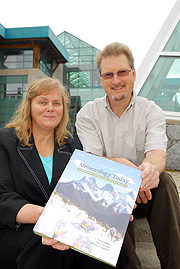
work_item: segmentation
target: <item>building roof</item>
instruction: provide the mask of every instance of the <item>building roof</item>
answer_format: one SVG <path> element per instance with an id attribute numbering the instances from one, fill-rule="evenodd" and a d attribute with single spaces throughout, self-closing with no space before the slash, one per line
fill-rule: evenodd
<path id="1" fill-rule="evenodd" d="M 5 48 L 3 49 L 9 48 L 28 48 L 33 47 L 33 42 L 39 43 L 41 47 L 46 53 L 48 50 L 48 54 L 50 57 L 58 62 L 65 63 L 67 62 L 69 58 L 69 54 L 61 43 L 52 31 L 49 26 L 33 27 L 9 28 L 5 28 L 1 23 L 0 25 L 0 49 Z"/>
<path id="2" fill-rule="evenodd" d="M 180 0 L 177 0 L 175 4 L 157 36 L 144 59 L 137 72 L 137 79 L 135 84 L 135 88 L 136 92 L 140 95 L 148 98 L 155 101 L 164 110 L 167 120 L 180 121 L 180 113 L 179 109 L 180 101 L 180 95 L 179 91 L 180 81 L 179 69 L 180 47 Z"/>
<path id="3" fill-rule="evenodd" d="M 160 55 L 163 55 L 163 50 L 172 34 L 174 30 L 179 22 L 180 18 L 180 0 L 177 0 L 177 1 L 171 11 L 164 24 L 163 25 L 154 41 L 146 55 L 137 72 L 136 89 L 137 94 L 139 93 L 150 73 Z M 177 56 L 177 51 L 176 54 Z"/>

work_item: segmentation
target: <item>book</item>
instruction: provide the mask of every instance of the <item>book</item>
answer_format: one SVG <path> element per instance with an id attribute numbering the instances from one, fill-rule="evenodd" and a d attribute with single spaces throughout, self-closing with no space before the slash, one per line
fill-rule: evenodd
<path id="1" fill-rule="evenodd" d="M 105 158 L 101 157 L 76 149 L 72 155 L 54 190 L 51 195 L 45 207 L 34 228 L 34 232 L 39 235 L 55 239 L 62 243 L 69 245 L 71 248 L 115 267 L 118 259 L 127 228 L 138 193 L 141 182 L 141 170 L 136 169 Z"/>

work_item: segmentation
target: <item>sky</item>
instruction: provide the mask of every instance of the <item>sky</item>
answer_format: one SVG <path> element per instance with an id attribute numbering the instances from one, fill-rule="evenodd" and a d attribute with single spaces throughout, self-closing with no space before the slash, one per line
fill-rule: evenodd
<path id="1" fill-rule="evenodd" d="M 85 0 L 53 0 L 49 1 L 35 0 L 28 1 L 20 0 L 16 1 L 12 0 L 1 2 L 0 6 L 1 8 L 0 23 L 6 28 L 8 28 L 42 26 L 49 26 L 56 36 L 65 31 L 66 31 L 98 49 L 102 49 L 108 44 L 114 42 L 124 43 L 129 46 L 133 53 L 135 60 L 135 67 L 137 71 L 144 58 L 177 0 L 112 0 L 93 0 L 89 1 Z"/>

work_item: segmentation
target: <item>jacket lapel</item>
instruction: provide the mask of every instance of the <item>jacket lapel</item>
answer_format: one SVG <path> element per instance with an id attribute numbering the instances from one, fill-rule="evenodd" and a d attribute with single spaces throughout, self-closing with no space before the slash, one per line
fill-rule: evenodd
<path id="1" fill-rule="evenodd" d="M 71 152 L 68 152 L 67 148 L 67 144 L 63 145 L 64 146 L 59 147 L 58 143 L 55 143 L 54 153 L 53 160 L 53 175 L 51 185 L 50 183 L 51 191 L 55 188 L 55 187 L 58 181 L 66 166 L 72 154 Z"/>
<path id="2" fill-rule="evenodd" d="M 57 183 L 67 164 L 72 154 L 67 148 L 68 143 L 60 147 L 57 142 L 55 142 L 54 147 L 53 163 L 53 167 L 52 180 L 50 186 L 43 166 L 36 148 L 35 145 L 23 147 L 19 145 L 17 147 L 18 153 L 32 175 L 34 179 L 35 183 L 36 183 L 43 193 L 46 199 L 47 200 L 48 200 Z"/>
<path id="3" fill-rule="evenodd" d="M 44 168 L 42 164 L 38 153 L 35 146 L 33 145 L 29 147 L 23 147 L 18 145 L 17 148 L 19 154 L 21 158 L 27 167 L 34 179 L 36 183 L 43 193 L 46 199 L 48 199 L 50 195 L 51 192 L 46 174 Z"/>

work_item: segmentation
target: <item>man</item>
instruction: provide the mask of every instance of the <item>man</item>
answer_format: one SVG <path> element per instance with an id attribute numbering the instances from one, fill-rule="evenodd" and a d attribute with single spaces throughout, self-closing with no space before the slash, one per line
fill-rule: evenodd
<path id="1" fill-rule="evenodd" d="M 101 156 L 103 156 L 115 161 L 138 168 L 142 171 L 142 182 L 137 199 L 138 207 L 133 211 L 134 216 L 146 216 L 149 223 L 159 259 L 162 268 L 180 268 L 180 210 L 179 199 L 176 187 L 171 177 L 164 171 L 166 163 L 166 148 L 167 140 L 165 132 L 166 128 L 165 118 L 162 110 L 153 102 L 141 97 L 137 96 L 134 90 L 134 84 L 136 77 L 136 73 L 134 67 L 134 59 L 131 51 L 126 45 L 117 43 L 112 43 L 99 52 L 97 56 L 97 65 L 100 75 L 101 83 L 105 92 L 105 96 L 87 104 L 77 113 L 76 129 L 85 151 Z M 119 265 L 123 268 L 142 268 L 135 252 L 132 223 L 130 223 L 128 229 L 121 252 Z"/>

